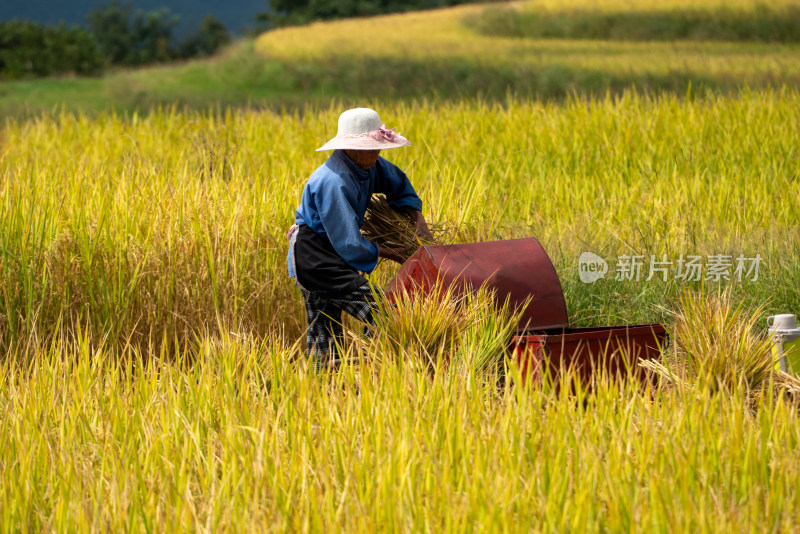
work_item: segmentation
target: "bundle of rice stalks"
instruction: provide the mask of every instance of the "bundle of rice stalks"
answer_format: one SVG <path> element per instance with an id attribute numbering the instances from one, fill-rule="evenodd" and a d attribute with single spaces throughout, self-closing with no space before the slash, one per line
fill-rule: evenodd
<path id="1" fill-rule="evenodd" d="M 472 319 L 461 332 L 459 346 L 453 358 L 452 370 L 456 370 L 460 367 L 481 373 L 485 373 L 498 370 L 502 366 L 507 355 L 508 347 L 525 310 L 531 302 L 530 298 L 520 306 L 513 306 L 508 297 L 501 301 L 497 300 L 494 290 L 485 285 L 467 296 L 467 303 L 472 315 Z"/>
<path id="2" fill-rule="evenodd" d="M 774 383 L 777 390 L 782 392 L 789 398 L 797 402 L 800 401 L 800 378 L 782 371 L 776 369 Z"/>
<path id="3" fill-rule="evenodd" d="M 443 367 L 451 374 L 463 371 L 473 371 L 480 374 L 490 373 L 502 367 L 507 354 L 507 349 L 527 302 L 521 307 L 513 306 L 509 300 L 498 301 L 494 290 L 484 285 L 472 291 L 461 292 L 454 286 L 445 287 L 439 281 L 430 293 L 420 291 L 402 292 L 395 302 L 381 301 L 374 336 L 364 341 L 363 353 L 376 363 L 403 362 L 415 368 L 424 369 L 432 372 Z"/>
<path id="4" fill-rule="evenodd" d="M 374 195 L 371 199 L 367 210 L 364 223 L 361 229 L 362 234 L 365 238 L 382 246 L 404 250 L 405 259 L 409 257 L 421 246 L 445 244 L 452 239 L 453 232 L 448 224 L 427 224 L 432 236 L 418 236 L 415 232 L 415 221 L 410 214 L 393 209 L 384 195 Z"/>
<path id="5" fill-rule="evenodd" d="M 758 333 L 758 325 L 763 309 L 746 307 L 740 303 L 733 304 L 729 290 L 715 295 L 686 293 L 681 299 L 680 309 L 673 313 L 675 320 L 672 335 L 674 341 L 672 354 L 665 354 L 665 362 L 648 361 L 639 364 L 660 376 L 665 383 L 706 391 L 731 393 L 743 389 L 756 397 L 771 384 L 780 390 L 785 386 L 800 386 L 792 380 L 775 380 L 774 367 L 775 362 L 771 350 L 771 339 Z"/>
<path id="6" fill-rule="evenodd" d="M 471 314 L 463 305 L 464 297 L 456 293 L 453 287 L 443 288 L 437 287 L 435 291 L 425 295 L 422 291 L 403 292 L 396 303 L 385 301 L 380 302 L 381 308 L 376 318 L 377 327 L 375 336 L 371 339 L 366 353 L 378 363 L 398 362 L 402 361 L 414 368 L 425 369 L 431 372 L 450 359 L 452 354 L 458 346 L 461 332 L 472 320 Z"/>

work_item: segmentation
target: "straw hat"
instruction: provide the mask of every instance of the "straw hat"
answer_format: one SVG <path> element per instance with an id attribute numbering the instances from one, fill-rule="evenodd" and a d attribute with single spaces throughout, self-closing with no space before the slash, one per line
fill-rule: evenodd
<path id="1" fill-rule="evenodd" d="M 412 144 L 407 139 L 395 133 L 394 129 L 388 129 L 381 121 L 377 112 L 367 108 L 356 108 L 345 111 L 341 114 L 338 121 L 338 131 L 336 135 L 316 151 L 323 151 L 339 149 L 366 150 L 380 150 L 396 148 Z"/>

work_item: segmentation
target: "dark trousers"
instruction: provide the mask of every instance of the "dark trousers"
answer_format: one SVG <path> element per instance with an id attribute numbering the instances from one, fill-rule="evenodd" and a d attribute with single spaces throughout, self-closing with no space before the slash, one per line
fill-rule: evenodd
<path id="1" fill-rule="evenodd" d="M 367 282 L 353 291 L 345 295 L 332 297 L 323 292 L 302 290 L 308 322 L 307 341 L 307 354 L 319 369 L 338 356 L 337 345 L 343 343 L 342 310 L 366 324 L 365 331 L 369 334 L 369 328 L 375 326 L 374 316 L 377 306 L 375 296 L 379 290 L 373 287 Z"/>

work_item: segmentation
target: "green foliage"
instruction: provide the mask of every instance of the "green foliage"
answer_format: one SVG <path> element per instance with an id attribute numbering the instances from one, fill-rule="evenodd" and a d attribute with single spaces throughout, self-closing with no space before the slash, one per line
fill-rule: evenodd
<path id="1" fill-rule="evenodd" d="M 45 76 L 56 74 L 72 73 L 82 75 L 95 75 L 103 69 L 104 60 L 93 40 L 87 31 L 79 26 L 69 27 L 63 24 L 55 27 L 47 27 L 28 21 L 13 20 L 0 23 L 0 79 L 13 79 Z"/>
<path id="2" fill-rule="evenodd" d="M 135 10 L 132 3 L 121 4 L 116 0 L 110 3 L 101 5 L 87 16 L 89 25 L 101 51 L 107 56 L 112 64 L 131 65 L 139 65 L 148 63 L 169 61 L 175 58 L 175 54 L 171 47 L 172 33 L 179 20 L 166 9 L 145 13 L 140 10 Z"/>
<path id="3" fill-rule="evenodd" d="M 530 9 L 520 10 L 504 7 L 492 7 L 479 14 L 473 14 L 465 18 L 465 23 L 480 34 L 493 36 L 531 38 L 588 39 L 608 39 L 630 41 L 712 40 L 727 41 L 800 42 L 800 5 L 789 5 L 774 8 L 758 4 L 754 10 L 744 10 L 724 7 L 691 9 L 679 8 L 650 11 L 609 11 L 585 9 L 566 9 L 554 11 Z"/>
<path id="4" fill-rule="evenodd" d="M 88 20 L 94 36 L 100 48 L 112 64 L 127 65 L 137 65 L 168 62 L 177 59 L 184 59 L 211 55 L 230 40 L 227 31 L 221 23 L 211 15 L 206 15 L 198 29 L 180 42 L 176 42 L 173 33 L 179 18 L 171 13 L 167 8 L 146 13 L 135 9 L 131 3 L 121 4 L 116 0 L 106 5 L 102 5 L 88 15 Z"/>
<path id="5" fill-rule="evenodd" d="M 133 7 L 131 3 L 121 5 L 115 0 L 106 6 L 102 5 L 88 15 L 87 19 L 93 35 L 100 49 L 112 64 L 121 64 L 128 60 L 129 55 L 134 48 L 135 41 L 130 28 L 130 19 L 133 13 Z"/>
<path id="6" fill-rule="evenodd" d="M 180 45 L 178 51 L 179 56 L 183 58 L 203 57 L 210 56 L 222 47 L 230 42 L 230 38 L 226 29 L 218 20 L 211 15 L 206 15 L 196 33 L 189 35 Z"/>
<path id="7" fill-rule="evenodd" d="M 145 13 L 134 9 L 131 3 L 121 4 L 115 0 L 110 4 L 99 7 L 88 16 L 92 33 L 79 26 L 69 27 L 63 24 L 52 27 L 22 20 L 0 22 L 0 80 L 8 80 L 64 74 L 93 75 L 101 73 L 107 64 L 122 65 L 137 65 L 168 62 L 177 59 L 209 56 L 229 42 L 228 33 L 219 21 L 210 15 L 205 16 L 200 27 L 181 42 L 176 43 L 172 33 L 179 20 L 166 9 Z"/>

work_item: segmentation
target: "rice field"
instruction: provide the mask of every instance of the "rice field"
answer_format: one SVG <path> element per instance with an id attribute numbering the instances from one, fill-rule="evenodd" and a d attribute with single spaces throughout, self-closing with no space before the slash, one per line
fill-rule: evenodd
<path id="1" fill-rule="evenodd" d="M 53 111 L 32 118 L 4 119 L 0 136 L 0 531 L 340 531 L 645 532 L 791 531 L 800 519 L 798 382 L 771 372 L 765 343 L 766 315 L 800 312 L 800 92 L 795 83 L 774 81 L 725 91 L 696 87 L 664 92 L 629 89 L 598 95 L 576 93 L 559 100 L 531 99 L 510 92 L 503 98 L 393 98 L 391 94 L 273 109 L 219 107 L 192 111 L 174 104 L 139 113 Z M 384 154 L 407 172 L 423 200 L 427 220 L 452 225 L 454 243 L 536 236 L 548 253 L 562 282 L 572 326 L 596 326 L 664 322 L 672 333 L 658 384 L 598 379 L 591 391 L 565 377 L 562 386 L 523 387 L 519 368 L 502 350 L 515 321 L 512 309 L 495 310 L 484 292 L 468 298 L 419 299 L 383 313 L 379 333 L 368 339 L 349 321 L 347 354 L 361 360 L 334 373 L 309 371 L 304 355 L 304 312 L 299 294 L 285 274 L 286 237 L 305 179 L 327 156 L 313 151 L 335 133 L 338 113 L 354 104 L 371 106 L 414 145 Z M 635 43 L 502 39 L 464 35 L 461 15 L 487 6 L 467 6 L 368 25 L 346 21 L 269 33 L 255 43 L 260 53 L 291 62 L 335 48 L 345 57 L 425 59 L 425 42 L 445 65 L 464 58 L 510 65 L 516 53 L 524 69 L 526 50 L 597 49 L 598 69 L 658 69 L 681 56 L 687 70 L 708 71 L 720 50 L 721 68 L 761 79 L 772 58 L 794 70 L 795 45 L 763 43 Z M 712 277 L 711 257 L 761 257 L 758 271 Z M 605 279 L 582 283 L 578 263 L 582 252 L 593 252 L 610 265 Z M 678 259 L 692 256 L 705 262 L 699 279 L 678 277 Z M 762 50 L 765 64 L 729 53 L 738 46 Z M 640 277 L 620 270 L 626 257 L 644 260 Z M 397 266 L 381 263 L 372 280 L 385 285 Z M 652 258 L 671 262 L 666 272 L 647 277 Z"/>
<path id="2" fill-rule="evenodd" d="M 798 85 L 800 70 L 800 46 L 797 42 L 779 43 L 681 40 L 649 41 L 519 38 L 511 32 L 505 37 L 502 30 L 486 36 L 473 29 L 483 19 L 504 12 L 559 14 L 628 11 L 656 14 L 694 7 L 691 2 L 579 2 L 522 2 L 461 6 L 442 10 L 313 24 L 304 27 L 279 29 L 262 35 L 255 43 L 256 50 L 266 57 L 284 62 L 291 71 L 306 70 L 309 82 L 316 81 L 312 74 L 318 71 L 336 73 L 328 83 L 327 90 L 346 95 L 360 92 L 373 76 L 386 82 L 377 94 L 406 97 L 421 92 L 435 80 L 441 95 L 504 94 L 503 86 L 521 95 L 557 96 L 574 92 L 602 94 L 632 85 L 640 88 L 685 92 L 687 84 L 728 89 L 744 85 L 759 86 L 765 83 Z M 797 6 L 788 0 L 767 4 L 744 1 L 733 5 L 712 2 L 701 7 L 712 13 L 723 6 L 756 16 L 758 6 L 779 10 Z M 458 65 L 456 69 L 436 69 L 440 65 Z"/>
<path id="3" fill-rule="evenodd" d="M 300 334 L 304 318 L 295 290 L 285 277 L 285 232 L 291 222 L 305 178 L 326 156 L 313 151 L 334 133 L 339 107 L 292 114 L 231 110 L 224 113 L 185 113 L 167 109 L 143 117 L 65 115 L 8 123 L 3 130 L 2 189 L 2 343 L 6 349 L 29 339 L 45 342 L 63 327 L 80 328 L 93 338 L 142 346 L 154 340 L 183 343 L 199 330 Z M 582 251 L 592 251 L 611 261 L 620 255 L 743 255 L 764 258 L 758 278 L 734 285 L 741 295 L 772 299 L 775 306 L 789 309 L 797 300 L 798 206 L 789 200 L 798 193 L 798 92 L 788 89 L 684 100 L 673 96 L 653 98 L 630 94 L 623 98 L 550 104 L 510 100 L 503 106 L 467 101 L 456 104 L 374 104 L 386 122 L 412 137 L 415 146 L 387 154 L 408 172 L 424 200 L 427 219 L 456 226 L 459 241 L 536 236 L 557 266 L 575 324 L 646 322 L 664 316 L 657 306 L 678 295 L 686 284 L 662 277 L 640 282 L 608 279 L 590 286 L 577 280 L 577 260 Z M 394 271 L 387 266 L 376 275 L 383 282 Z"/>

